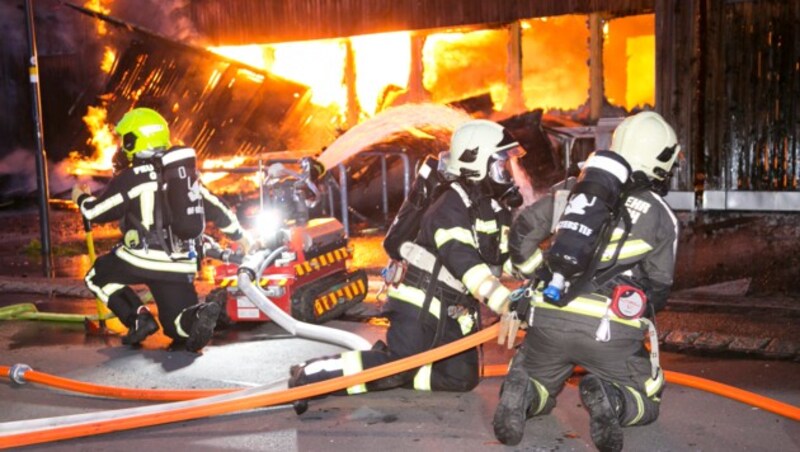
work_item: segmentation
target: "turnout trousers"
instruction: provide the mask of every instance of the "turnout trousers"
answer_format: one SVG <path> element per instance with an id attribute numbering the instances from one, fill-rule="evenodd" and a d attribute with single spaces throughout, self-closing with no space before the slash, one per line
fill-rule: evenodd
<path id="1" fill-rule="evenodd" d="M 644 425 L 657 419 L 659 412 L 660 396 L 664 386 L 663 373 L 658 368 L 658 375 L 653 379 L 649 354 L 644 345 L 642 329 L 620 324 L 612 325 L 610 341 L 604 342 L 595 339 L 598 319 L 565 312 L 537 309 L 533 326 L 529 327 L 523 345 L 514 357 L 512 366 L 522 366 L 533 382 L 537 393 L 530 411 L 531 415 L 548 414 L 555 405 L 555 397 L 562 389 L 566 379 L 571 376 L 576 365 L 582 366 L 586 371 L 619 388 L 624 400 L 620 421 L 621 426 Z"/>
<path id="2" fill-rule="evenodd" d="M 437 326 L 441 312 L 424 312 L 418 307 L 410 303 L 390 296 L 384 313 L 390 322 L 386 337 L 387 342 L 384 346 L 380 341 L 370 351 L 352 351 L 329 357 L 319 358 L 306 362 L 303 366 L 302 384 L 308 384 L 345 375 L 351 375 L 366 369 L 407 357 L 456 340 L 473 332 L 475 328 L 470 328 L 466 333 L 462 332 L 462 323 L 445 315 L 440 327 L 442 329 L 437 340 Z M 390 389 L 400 387 L 422 390 L 466 392 L 474 388 L 479 383 L 479 367 L 478 350 L 474 348 L 432 364 L 364 384 L 347 388 L 346 394 L 356 394 L 370 391 Z"/>
<path id="3" fill-rule="evenodd" d="M 175 340 L 182 340 L 188 337 L 197 315 L 183 315 L 193 312 L 192 307 L 198 305 L 198 296 L 192 281 L 193 275 L 183 274 L 173 274 L 165 275 L 152 271 L 144 271 L 119 258 L 115 253 L 111 252 L 97 258 L 94 264 L 85 277 L 86 285 L 95 296 L 107 304 L 110 310 L 130 329 L 134 324 L 138 307 L 143 305 L 140 298 L 129 285 L 136 284 L 146 285 L 150 290 L 158 309 L 158 318 L 165 335 Z"/>

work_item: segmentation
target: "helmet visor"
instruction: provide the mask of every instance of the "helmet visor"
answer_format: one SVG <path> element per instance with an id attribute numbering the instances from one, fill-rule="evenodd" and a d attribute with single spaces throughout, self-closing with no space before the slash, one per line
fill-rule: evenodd
<path id="1" fill-rule="evenodd" d="M 525 151 L 520 146 L 515 146 L 515 147 L 495 153 L 490 160 L 488 171 L 488 177 L 493 181 L 499 184 L 509 184 L 513 182 L 512 159 L 521 157 L 525 155 Z"/>

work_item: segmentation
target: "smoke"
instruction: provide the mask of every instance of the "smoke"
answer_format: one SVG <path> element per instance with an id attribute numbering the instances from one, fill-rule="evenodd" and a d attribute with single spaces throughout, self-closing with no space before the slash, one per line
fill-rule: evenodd
<path id="1" fill-rule="evenodd" d="M 27 198 L 32 196 L 38 191 L 35 151 L 17 148 L 6 156 L 0 159 L 0 199 Z M 70 191 L 75 184 L 79 182 L 88 185 L 93 192 L 97 192 L 103 188 L 103 184 L 94 180 L 89 176 L 76 177 L 68 172 L 69 162 L 65 160 L 57 163 L 48 163 L 49 194 L 51 198 L 62 197 Z"/>
<path id="2" fill-rule="evenodd" d="M 190 7 L 190 0 L 117 0 L 110 5 L 111 15 L 134 25 L 142 27 L 175 40 L 199 44 L 201 37 L 191 20 Z"/>

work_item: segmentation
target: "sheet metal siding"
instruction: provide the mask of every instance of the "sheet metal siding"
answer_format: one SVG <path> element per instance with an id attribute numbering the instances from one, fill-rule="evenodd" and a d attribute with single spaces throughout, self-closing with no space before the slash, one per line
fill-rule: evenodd
<path id="1" fill-rule="evenodd" d="M 271 0 L 196 0 L 190 3 L 190 10 L 196 28 L 215 45 L 233 45 L 328 38 L 402 30 L 438 28 L 478 24 L 505 23 L 524 18 L 596 12 L 609 12 L 613 14 L 630 14 L 653 10 L 654 0 L 552 0 L 544 1 L 492 0 Z"/>

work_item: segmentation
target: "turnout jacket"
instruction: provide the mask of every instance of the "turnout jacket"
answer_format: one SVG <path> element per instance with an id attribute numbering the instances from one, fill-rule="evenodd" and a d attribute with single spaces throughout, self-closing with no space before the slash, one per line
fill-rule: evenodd
<path id="1" fill-rule="evenodd" d="M 618 258 L 614 266 L 619 275 L 605 284 L 593 284 L 594 291 L 607 297 L 618 282 L 632 282 L 646 292 L 650 304 L 658 311 L 665 306 L 673 279 L 679 227 L 677 219 L 662 197 L 646 188 L 630 195 L 625 204 L 632 221 L 632 227 L 626 240 L 620 244 L 624 229 L 622 219 L 615 229 L 601 259 L 596 275 L 608 270 L 617 246 L 621 246 Z M 554 212 L 554 193 L 551 192 L 523 210 L 515 220 L 511 228 L 509 243 L 512 265 L 523 275 L 530 277 L 543 261 L 541 246 L 550 236 Z M 621 274 L 629 270 L 629 277 Z"/>
<path id="2" fill-rule="evenodd" d="M 197 272 L 197 257 L 187 249 L 168 254 L 154 237 L 159 232 L 155 230 L 156 201 L 158 188 L 156 171 L 148 160 L 134 158 L 133 166 L 125 169 L 111 179 L 107 187 L 99 196 L 83 195 L 78 200 L 79 209 L 85 219 L 99 223 L 105 223 L 118 220 L 123 237 L 122 243 L 118 244 L 112 252 L 133 267 L 132 271 L 146 277 L 168 280 L 184 280 Z M 200 188 L 206 220 L 212 222 L 225 234 L 233 240 L 238 240 L 244 232 L 235 215 L 222 200 L 213 194 L 202 183 Z"/>
<path id="3" fill-rule="evenodd" d="M 465 286 L 469 295 L 475 299 L 485 303 L 495 312 L 500 312 L 507 301 L 509 290 L 499 282 L 503 262 L 508 258 L 508 233 L 511 222 L 511 212 L 490 197 L 480 194 L 480 188 L 475 186 L 466 187 L 455 181 L 438 198 L 428 209 L 423 216 L 415 243 L 436 255 L 441 265 Z M 407 301 L 418 304 L 407 297 L 399 296 Z M 390 291 L 389 295 L 398 296 L 397 291 Z M 424 294 L 418 294 L 417 298 L 424 297 Z"/>

